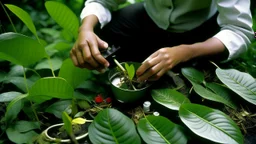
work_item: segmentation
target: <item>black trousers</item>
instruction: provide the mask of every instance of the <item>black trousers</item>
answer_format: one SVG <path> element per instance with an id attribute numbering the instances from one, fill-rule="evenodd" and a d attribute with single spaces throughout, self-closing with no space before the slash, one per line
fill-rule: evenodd
<path id="1" fill-rule="evenodd" d="M 147 14 L 144 8 L 143 3 L 136 3 L 119 10 L 112 13 L 112 18 L 111 22 L 106 25 L 102 30 L 100 30 L 98 35 L 110 45 L 120 46 L 122 48 L 116 53 L 116 57 L 120 62 L 125 61 L 134 61 L 141 62 L 157 50 L 164 47 L 169 47 L 176 46 L 182 44 L 192 44 L 192 43 L 204 41 L 209 38 L 216 34 L 220 29 L 217 23 L 217 14 L 207 21 L 200 26 L 190 31 L 182 33 L 173 33 L 162 29 L 157 26 L 151 19 Z"/>

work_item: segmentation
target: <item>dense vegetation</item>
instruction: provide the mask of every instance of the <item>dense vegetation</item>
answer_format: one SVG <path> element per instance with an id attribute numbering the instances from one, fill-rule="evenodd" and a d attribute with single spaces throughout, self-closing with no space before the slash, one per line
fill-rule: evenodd
<path id="1" fill-rule="evenodd" d="M 156 117 L 149 113 L 145 113 L 140 109 L 141 101 L 132 106 L 122 105 L 115 101 L 109 88 L 109 82 L 107 78 L 107 73 L 103 74 L 74 67 L 69 57 L 69 51 L 73 45 L 76 38 L 79 25 L 79 14 L 84 4 L 84 0 L 58 0 L 54 2 L 48 1 L 10 0 L 1 2 L 0 41 L 0 130 L 0 143 L 46 143 L 42 133 L 46 128 L 54 124 L 65 122 L 65 129 L 74 143 L 77 141 L 72 138 L 74 133 L 69 126 L 78 118 L 94 119 L 89 129 L 89 137 L 82 142 L 107 143 L 109 139 L 103 139 L 99 136 L 111 137 L 112 142 L 117 142 L 126 139 L 125 143 L 131 143 L 131 138 L 133 143 L 155 143 L 159 142 L 172 143 L 192 143 L 196 141 L 208 143 L 213 142 L 221 143 L 225 142 L 232 143 L 250 143 L 256 135 L 255 126 L 256 85 L 255 81 L 256 75 L 256 40 L 252 41 L 247 53 L 235 60 L 224 64 L 206 63 L 211 66 L 183 67 L 176 74 L 169 73 L 160 81 L 161 87 L 153 87 L 149 96 L 155 110 L 160 111 L 160 116 Z M 251 8 L 254 20 L 253 27 L 256 31 L 256 4 L 253 0 Z M 135 1 L 131 1 L 119 7 L 124 7 Z M 126 135 L 119 135 L 122 133 L 129 133 Z M 81 123 L 81 119 L 75 123 Z M 102 128 L 96 127 L 101 124 Z"/>

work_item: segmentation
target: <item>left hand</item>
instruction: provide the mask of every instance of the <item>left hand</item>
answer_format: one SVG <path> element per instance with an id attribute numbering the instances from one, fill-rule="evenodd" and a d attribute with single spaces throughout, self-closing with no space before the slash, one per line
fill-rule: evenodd
<path id="1" fill-rule="evenodd" d="M 184 62 L 190 59 L 191 53 L 189 48 L 188 45 L 181 45 L 173 47 L 168 47 L 162 48 L 158 50 L 148 57 L 137 70 L 136 73 L 137 76 L 139 81 L 143 81 L 147 80 L 151 81 L 155 81 L 157 80 L 169 70 L 171 69 L 178 64 L 182 62 Z"/>

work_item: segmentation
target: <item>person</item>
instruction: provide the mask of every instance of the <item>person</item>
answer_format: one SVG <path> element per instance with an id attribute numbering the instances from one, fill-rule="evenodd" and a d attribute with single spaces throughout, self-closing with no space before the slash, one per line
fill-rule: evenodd
<path id="1" fill-rule="evenodd" d="M 234 59 L 238 57 L 247 50 L 254 35 L 252 27 L 252 17 L 250 9 L 250 0 L 155 0 L 144 0 L 143 2 L 137 3 L 121 8 L 120 7 L 126 0 L 87 0 L 81 14 L 81 18 L 82 22 L 79 31 L 79 36 L 70 52 L 70 56 L 75 66 L 103 72 L 105 68 L 109 67 L 110 62 L 101 55 L 101 51 L 107 48 L 111 45 L 117 45 L 121 48 L 116 54 L 121 61 L 138 61 L 143 63 L 137 70 L 136 73 L 139 81 L 143 81 L 148 80 L 155 81 L 162 77 L 165 73 L 181 63 L 189 61 L 198 58 L 215 59 L 221 62 L 226 62 Z"/>

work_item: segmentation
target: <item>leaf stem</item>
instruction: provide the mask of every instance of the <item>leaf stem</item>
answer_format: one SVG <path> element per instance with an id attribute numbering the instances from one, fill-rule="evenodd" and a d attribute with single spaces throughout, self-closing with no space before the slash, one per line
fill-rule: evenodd
<path id="1" fill-rule="evenodd" d="M 219 66 L 212 61 L 208 61 L 218 68 L 221 68 Z"/>
<path id="2" fill-rule="evenodd" d="M 17 33 L 17 31 L 9 15 L 1 1 L 0 0 L 0 5 L 1 5 L 9 20 L 12 26 L 15 33 Z"/>
<path id="3" fill-rule="evenodd" d="M 49 62 L 50 67 L 53 77 L 56 77 L 54 72 L 52 63 L 50 58 L 47 54 L 48 64 Z"/>
<path id="4" fill-rule="evenodd" d="M 24 81 L 26 88 L 26 89 L 29 94 L 29 90 L 27 82 L 26 73 L 24 66 L 23 69 Z M 40 124 L 40 122 L 35 109 L 34 108 L 32 101 L 30 101 L 30 102 L 32 109 L 33 112 L 36 118 L 37 122 L 39 122 Z"/>

